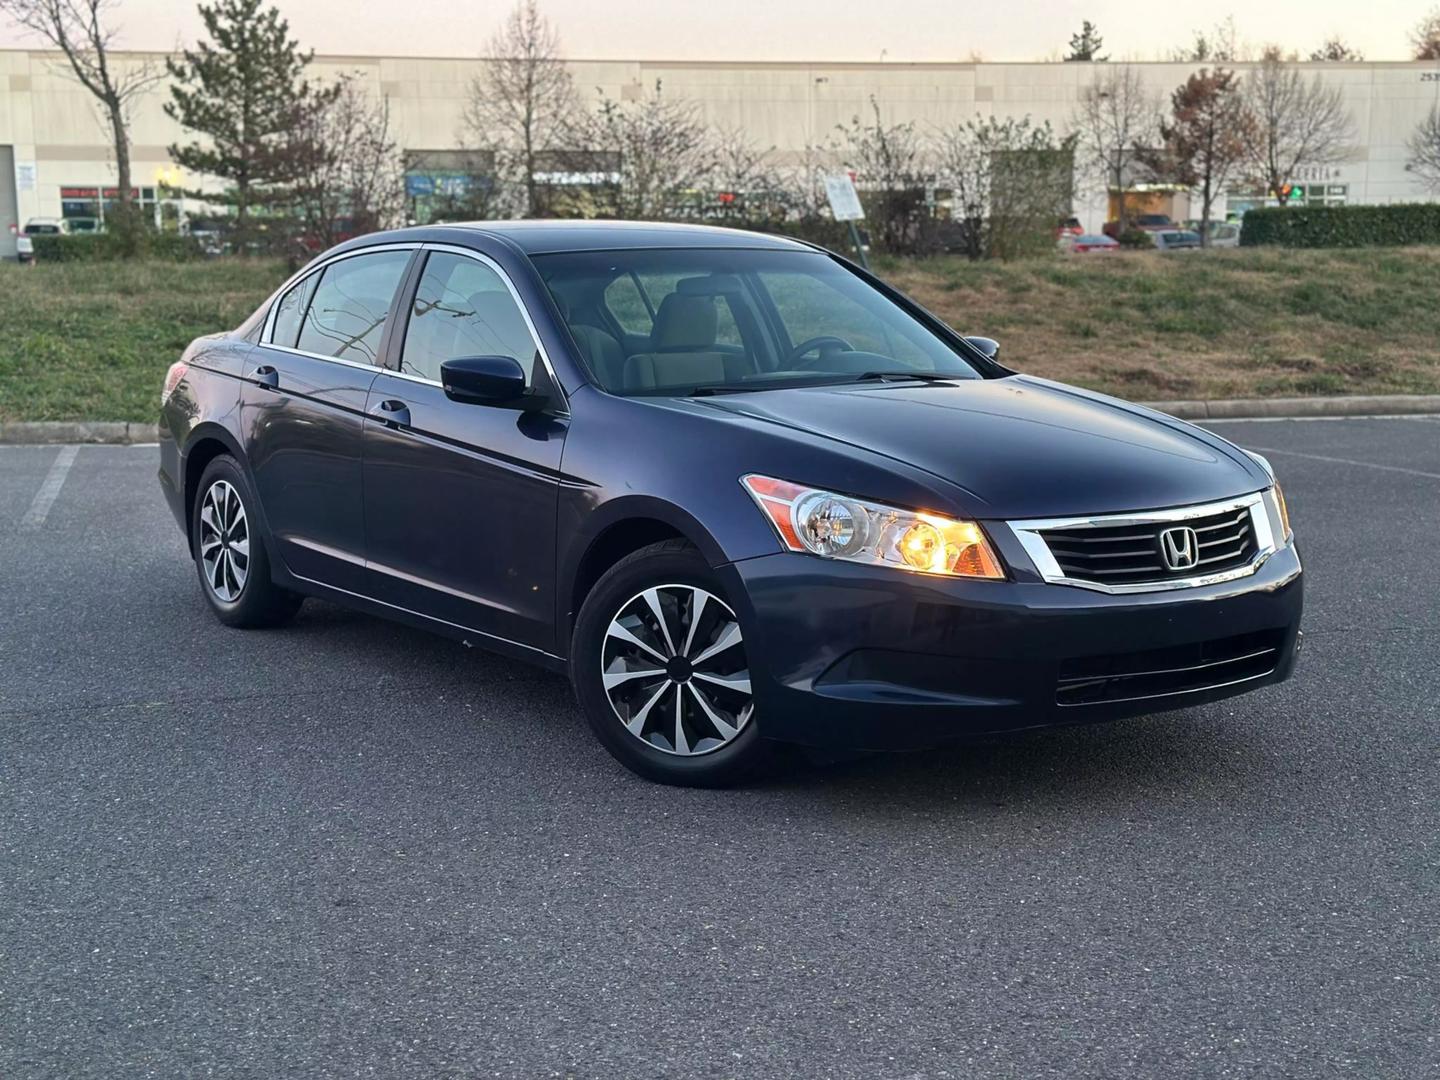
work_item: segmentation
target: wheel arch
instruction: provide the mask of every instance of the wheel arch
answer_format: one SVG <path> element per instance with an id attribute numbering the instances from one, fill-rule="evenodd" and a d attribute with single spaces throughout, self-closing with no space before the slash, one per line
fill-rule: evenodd
<path id="1" fill-rule="evenodd" d="M 616 501 L 594 515 L 590 530 L 571 547 L 576 552 L 558 595 L 561 607 L 560 623 L 566 643 L 584 600 L 606 571 L 628 555 L 651 544 L 674 539 L 685 540 L 697 549 L 711 566 L 718 566 L 728 560 L 710 533 L 693 516 L 669 503 L 649 498 L 636 497 Z"/>

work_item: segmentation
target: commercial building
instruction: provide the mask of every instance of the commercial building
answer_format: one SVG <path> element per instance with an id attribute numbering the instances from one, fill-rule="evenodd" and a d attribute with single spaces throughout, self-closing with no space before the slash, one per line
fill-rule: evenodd
<path id="1" fill-rule="evenodd" d="M 755 147 L 773 147 L 780 163 L 800 164 L 809 148 L 832 143 L 838 126 L 868 112 L 873 98 L 886 122 L 913 121 L 923 129 L 945 127 L 977 115 L 1027 116 L 1067 131 L 1079 96 L 1101 66 L 1079 63 L 793 63 L 573 61 L 574 83 L 584 97 L 602 92 L 615 99 L 633 98 L 662 83 L 665 95 L 696 101 L 708 123 L 744 133 Z M 58 53 L 0 49 L 0 255 L 14 254 L 12 227 L 36 217 L 66 217 L 82 226 L 102 217 L 115 183 L 113 159 L 95 103 L 73 79 Z M 1430 109 L 1440 103 L 1440 64 L 1433 62 L 1303 64 L 1340 89 L 1355 124 L 1355 147 L 1346 160 L 1291 176 L 1297 200 L 1313 203 L 1379 203 L 1420 200 L 1432 197 L 1406 168 L 1406 143 Z M 318 56 L 312 70 L 320 80 L 351 72 L 389 99 L 394 138 L 416 165 L 408 190 L 418 202 L 446 187 L 446 161 L 461 148 L 462 116 L 469 88 L 484 62 L 476 59 Z M 170 161 L 165 147 L 187 137 L 162 110 L 168 94 L 163 81 L 132 107 L 133 176 L 139 199 L 158 219 L 180 216 L 186 208 L 167 191 L 197 184 Z M 1158 98 L 1168 94 L 1201 64 L 1140 63 L 1133 65 Z M 1107 215 L 1107 195 L 1098 178 L 1077 192 L 1075 211 L 1086 225 L 1097 230 Z M 1220 211 L 1244 209 L 1258 200 L 1256 193 L 1234 192 Z M 119 64 L 161 63 L 159 55 L 124 54 Z M 1189 215 L 1187 200 L 1167 197 L 1177 216 Z"/>

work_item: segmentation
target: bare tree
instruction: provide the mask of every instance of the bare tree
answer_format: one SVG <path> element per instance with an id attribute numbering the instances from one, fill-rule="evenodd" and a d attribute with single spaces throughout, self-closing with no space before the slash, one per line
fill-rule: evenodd
<path id="1" fill-rule="evenodd" d="M 718 161 L 714 142 L 695 102 L 665 97 L 659 80 L 651 92 L 633 100 L 617 101 L 601 94 L 599 108 L 584 121 L 583 133 L 573 140 L 589 162 L 611 161 L 615 167 L 596 188 L 597 212 L 604 216 L 626 218 L 659 218 L 692 215 L 696 197 L 709 188 Z"/>
<path id="2" fill-rule="evenodd" d="M 1082 92 L 1071 124 L 1095 171 L 1103 177 L 1107 190 L 1118 195 L 1118 231 L 1123 233 L 1129 226 L 1129 213 L 1124 194 L 1136 165 L 1142 162 L 1146 150 L 1157 137 L 1159 105 L 1155 97 L 1145 88 L 1138 72 L 1129 65 L 1116 65 L 1101 71 Z"/>
<path id="3" fill-rule="evenodd" d="M 831 152 L 855 172 L 857 185 L 865 205 L 867 224 L 880 248 L 893 253 L 916 253 L 924 247 L 931 217 L 926 202 L 925 186 L 928 178 L 927 150 L 913 122 L 885 123 L 878 101 L 872 95 L 870 120 L 854 117 L 849 125 L 837 126 L 838 139 Z"/>
<path id="4" fill-rule="evenodd" d="M 1213 63 L 1233 63 L 1248 59 L 1250 48 L 1241 37 L 1232 14 L 1208 32 L 1196 29 L 1190 43 L 1170 51 L 1165 58 L 1174 62 Z"/>
<path id="5" fill-rule="evenodd" d="M 1308 60 L 1322 62 L 1363 62 L 1365 58 L 1363 52 L 1351 46 L 1338 34 L 1333 34 L 1324 40 L 1321 45 L 1310 53 Z"/>
<path id="6" fill-rule="evenodd" d="M 482 71 L 473 82 L 464 117 L 466 144 L 495 149 L 502 180 L 513 183 L 524 193 L 520 210 L 525 217 L 544 213 L 543 196 L 547 188 L 537 175 L 546 159 L 563 147 L 577 102 L 570 73 L 561 56 L 559 34 L 539 10 L 536 0 L 520 0 L 488 44 L 489 56 Z"/>
<path id="7" fill-rule="evenodd" d="M 1344 159 L 1353 144 L 1353 125 L 1338 88 L 1327 87 L 1318 73 L 1308 82 L 1299 68 L 1270 53 L 1250 71 L 1244 82 L 1243 94 L 1254 123 L 1248 133 L 1246 156 L 1250 174 L 1265 186 L 1267 194 L 1277 196 L 1299 168 L 1327 164 Z"/>
<path id="8" fill-rule="evenodd" d="M 119 210 L 114 224 L 124 237 L 125 247 L 133 253 L 138 221 L 134 205 L 127 112 L 130 102 L 160 79 L 164 70 L 152 64 L 117 66 L 110 57 L 117 30 L 105 24 L 116 0 L 0 0 L 0 11 L 21 26 L 41 36 L 62 53 L 76 79 L 100 104 L 109 127 L 116 164 Z"/>
<path id="9" fill-rule="evenodd" d="M 354 77 L 343 77 L 334 96 L 322 94 L 316 106 L 306 116 L 299 141 L 310 150 L 306 165 L 295 184 L 295 205 L 305 225 L 308 245 L 320 251 L 349 236 L 380 230 L 395 225 L 404 207 L 404 170 L 400 153 L 390 133 L 388 99 L 371 97 Z"/>
<path id="10" fill-rule="evenodd" d="M 1180 183 L 1200 189 L 1202 207 L 1200 233 L 1202 244 L 1208 245 L 1212 207 L 1216 199 L 1244 162 L 1248 145 L 1253 139 L 1253 120 L 1243 98 L 1240 80 L 1233 71 L 1200 69 L 1172 93 L 1172 118 L 1161 126 L 1165 154 L 1171 176 Z"/>
<path id="11" fill-rule="evenodd" d="M 1418 60 L 1440 60 L 1440 5 L 1433 8 L 1416 26 L 1410 35 L 1414 53 L 1414 58 Z"/>
<path id="12" fill-rule="evenodd" d="M 714 190 L 714 210 L 704 216 L 739 226 L 774 227 L 800 208 L 803 198 L 777 169 L 775 147 L 761 149 L 751 143 L 745 131 L 738 128 L 718 128 L 714 134 L 715 151 L 709 186 Z"/>
<path id="13" fill-rule="evenodd" d="M 1069 213 L 1073 194 L 1073 153 L 1075 136 L 1059 140 L 1048 122 L 1034 126 L 1028 116 L 1020 119 L 978 116 L 960 125 L 936 133 L 937 180 L 951 187 L 953 204 L 952 218 L 960 228 L 960 241 L 965 254 L 972 259 L 991 257 L 1007 258 L 1053 246 L 1056 221 Z"/>
<path id="14" fill-rule="evenodd" d="M 1410 155 L 1407 167 L 1418 175 L 1427 188 L 1440 192 L 1440 105 L 1432 107 L 1426 118 L 1422 121 L 1407 143 Z"/>

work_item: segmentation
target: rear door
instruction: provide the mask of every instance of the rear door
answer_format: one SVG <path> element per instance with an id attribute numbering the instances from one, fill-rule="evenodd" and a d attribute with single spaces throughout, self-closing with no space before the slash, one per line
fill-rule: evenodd
<path id="1" fill-rule="evenodd" d="M 261 341 L 246 364 L 241 409 L 250 467 L 266 520 L 285 566 L 297 576 L 349 591 L 363 592 L 366 574 L 361 462 L 364 408 L 390 326 L 389 313 L 414 253 L 413 246 L 365 250 L 330 261 L 293 285 L 274 305 Z"/>
<path id="2" fill-rule="evenodd" d="M 370 389 L 365 421 L 364 482 L 368 559 L 376 598 L 479 633 L 553 653 L 555 534 L 560 458 L 568 422 L 564 399 L 515 290 L 497 264 L 473 251 L 446 248 L 427 251 L 391 349 L 396 369 L 381 372 Z M 526 370 L 529 383 L 550 393 L 553 407 L 544 413 L 450 401 L 440 383 L 440 365 L 449 358 L 480 355 L 510 355 Z"/>

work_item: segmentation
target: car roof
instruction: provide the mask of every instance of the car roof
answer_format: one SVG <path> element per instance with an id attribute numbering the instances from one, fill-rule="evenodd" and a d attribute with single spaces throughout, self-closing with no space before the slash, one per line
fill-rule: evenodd
<path id="1" fill-rule="evenodd" d="M 479 236 L 503 238 L 528 255 L 567 252 L 657 248 L 745 248 L 779 250 L 811 250 L 810 246 L 784 237 L 704 225 L 630 221 L 558 220 L 526 220 L 522 221 L 484 221 L 413 227 L 366 235 L 341 246 L 346 248 L 401 241 L 461 243 Z"/>

